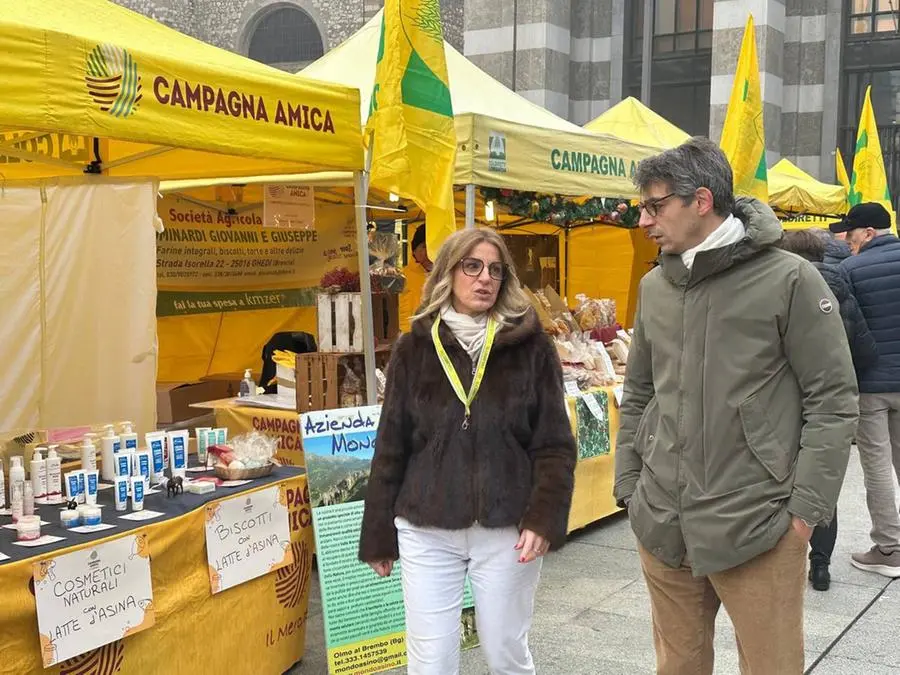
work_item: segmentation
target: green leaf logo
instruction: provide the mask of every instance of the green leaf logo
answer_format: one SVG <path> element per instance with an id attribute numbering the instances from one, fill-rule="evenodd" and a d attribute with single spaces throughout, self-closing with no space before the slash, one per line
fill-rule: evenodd
<path id="1" fill-rule="evenodd" d="M 136 111 L 142 98 L 142 86 L 137 64 L 126 50 L 111 44 L 103 44 L 95 47 L 87 56 L 85 66 L 86 70 L 85 81 L 89 95 L 102 112 L 106 112 L 113 116 L 123 118 L 130 116 Z"/>

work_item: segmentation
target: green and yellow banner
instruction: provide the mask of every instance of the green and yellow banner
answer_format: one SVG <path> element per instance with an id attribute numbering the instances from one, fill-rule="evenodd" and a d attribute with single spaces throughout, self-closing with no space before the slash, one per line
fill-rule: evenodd
<path id="1" fill-rule="evenodd" d="M 763 109 L 753 17 L 748 16 L 720 145 L 732 166 L 734 177 L 734 192 L 738 195 L 755 197 L 765 203 L 769 203 Z"/>

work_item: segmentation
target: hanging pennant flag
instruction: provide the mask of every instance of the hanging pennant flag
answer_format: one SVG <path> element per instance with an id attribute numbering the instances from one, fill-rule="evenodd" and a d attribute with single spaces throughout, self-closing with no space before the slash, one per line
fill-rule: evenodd
<path id="1" fill-rule="evenodd" d="M 414 201 L 426 214 L 426 245 L 429 256 L 434 259 L 442 242 L 456 230 L 453 184 L 456 148 L 456 137 L 445 54 L 439 0 L 387 0 L 383 12 L 375 82 L 366 134 L 366 140 L 372 159 L 370 181 L 372 186 Z"/>
<path id="2" fill-rule="evenodd" d="M 763 108 L 753 19 L 751 15 L 747 20 L 720 145 L 732 166 L 734 177 L 734 191 L 736 195 L 752 196 L 768 204 L 768 190 Z"/>
<path id="3" fill-rule="evenodd" d="M 871 85 L 866 90 L 864 102 L 859 123 L 851 178 L 849 182 L 848 199 L 850 206 L 866 202 L 876 202 L 882 204 L 891 214 L 893 228 L 895 228 L 896 216 L 893 210 L 886 174 L 876 120 L 871 102 Z"/>

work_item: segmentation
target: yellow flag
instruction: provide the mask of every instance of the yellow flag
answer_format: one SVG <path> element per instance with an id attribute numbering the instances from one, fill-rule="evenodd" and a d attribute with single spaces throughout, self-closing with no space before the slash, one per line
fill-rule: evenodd
<path id="1" fill-rule="evenodd" d="M 848 199 L 850 206 L 866 202 L 880 202 L 891 214 L 893 224 L 897 221 L 893 211 L 876 121 L 870 98 L 871 87 L 867 87 L 859 124 L 853 164 L 853 169 L 848 192 Z"/>
<path id="2" fill-rule="evenodd" d="M 441 244 L 456 229 L 453 187 L 456 147 L 456 137 L 445 55 L 439 0 L 387 0 L 383 12 L 380 44 L 377 57 L 376 76 L 366 136 L 372 159 L 370 181 L 373 186 L 412 200 L 426 212 L 427 235 L 426 244 L 430 256 L 433 260 Z"/>
<path id="3" fill-rule="evenodd" d="M 747 21 L 720 144 L 733 169 L 735 195 L 752 196 L 768 204 L 768 191 L 763 108 L 753 19 L 751 15 Z"/>
<path id="4" fill-rule="evenodd" d="M 840 149 L 838 147 L 835 154 L 836 168 L 836 176 L 838 181 L 848 194 L 849 196 L 850 186 L 850 179 L 847 173 L 845 163 Z"/>

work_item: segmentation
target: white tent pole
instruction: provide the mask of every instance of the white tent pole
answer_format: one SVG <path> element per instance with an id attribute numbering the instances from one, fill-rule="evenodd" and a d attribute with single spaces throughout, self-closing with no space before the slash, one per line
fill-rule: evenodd
<path id="1" fill-rule="evenodd" d="M 467 184 L 465 187 L 465 228 L 470 229 L 475 227 L 475 184 Z"/>
<path id="2" fill-rule="evenodd" d="M 375 349 L 371 283 L 369 272 L 369 255 L 366 210 L 368 187 L 368 170 L 371 160 L 371 153 L 367 153 L 367 171 L 355 172 L 354 183 L 358 258 L 360 276 L 361 312 L 366 381 L 366 396 L 368 405 L 375 405 L 377 401 Z"/>

